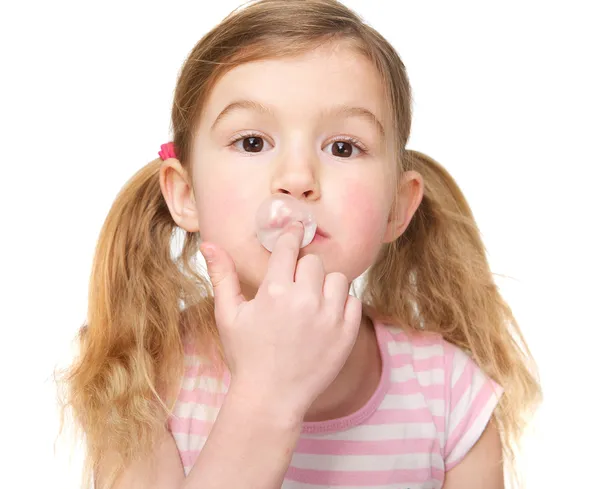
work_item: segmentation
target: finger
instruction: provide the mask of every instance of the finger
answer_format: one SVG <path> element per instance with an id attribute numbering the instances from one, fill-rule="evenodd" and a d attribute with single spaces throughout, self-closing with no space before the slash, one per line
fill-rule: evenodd
<path id="1" fill-rule="evenodd" d="M 207 263 L 207 269 L 214 290 L 215 308 L 215 314 L 219 317 L 228 322 L 233 320 L 240 304 L 245 301 L 241 291 L 239 280 L 233 260 L 226 251 L 213 244 L 204 243 L 199 247 Z"/>
<path id="2" fill-rule="evenodd" d="M 295 274 L 295 282 L 298 284 L 302 284 L 310 289 L 315 291 L 320 297 L 322 296 L 325 278 L 325 273 L 322 260 L 318 255 L 310 254 L 300 258 L 297 264 Z"/>
<path id="3" fill-rule="evenodd" d="M 323 295 L 327 306 L 335 309 L 339 315 L 340 319 L 343 318 L 349 293 L 350 284 L 347 278 L 343 273 L 338 272 L 334 272 L 326 275 L 323 287 Z"/>
<path id="4" fill-rule="evenodd" d="M 348 336 L 349 342 L 350 340 L 353 345 L 356 340 L 362 319 L 362 304 L 360 300 L 352 295 L 348 295 L 345 305 L 344 314 L 344 323 L 343 327 Z"/>
<path id="5" fill-rule="evenodd" d="M 269 283 L 275 283 L 284 284 L 293 282 L 300 248 L 304 234 L 304 228 L 302 223 L 291 223 L 277 240 L 269 260 L 267 272 L 265 276 L 265 281 Z"/>

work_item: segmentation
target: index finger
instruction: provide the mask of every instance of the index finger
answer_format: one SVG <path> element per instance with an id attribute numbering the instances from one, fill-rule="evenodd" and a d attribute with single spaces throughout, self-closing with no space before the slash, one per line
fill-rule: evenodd
<path id="1" fill-rule="evenodd" d="M 304 227 L 301 222 L 294 222 L 287 227 L 277 240 L 275 244 L 270 258 L 265 279 L 272 283 L 289 283 L 293 282 L 300 249 L 304 234 Z"/>

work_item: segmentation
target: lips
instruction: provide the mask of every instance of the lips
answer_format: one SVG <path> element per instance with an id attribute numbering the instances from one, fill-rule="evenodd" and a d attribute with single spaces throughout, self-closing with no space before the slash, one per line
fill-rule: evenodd
<path id="1" fill-rule="evenodd" d="M 329 238 L 330 236 L 328 233 L 321 228 L 319 227 L 317 227 L 315 234 L 316 235 L 326 238 Z"/>

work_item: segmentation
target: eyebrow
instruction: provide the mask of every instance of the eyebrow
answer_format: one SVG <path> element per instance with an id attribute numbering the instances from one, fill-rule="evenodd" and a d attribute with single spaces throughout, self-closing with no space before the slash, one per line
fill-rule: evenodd
<path id="1" fill-rule="evenodd" d="M 323 110 L 320 114 L 320 118 L 333 117 L 359 117 L 365 119 L 376 127 L 381 137 L 385 139 L 385 131 L 383 126 L 379 119 L 369 110 L 363 107 L 354 107 L 346 105 L 339 105 Z M 216 118 L 211 127 L 211 131 L 227 116 L 233 112 L 239 110 L 252 110 L 275 118 L 274 110 L 256 101 L 245 99 L 234 101 L 225 107 Z"/>

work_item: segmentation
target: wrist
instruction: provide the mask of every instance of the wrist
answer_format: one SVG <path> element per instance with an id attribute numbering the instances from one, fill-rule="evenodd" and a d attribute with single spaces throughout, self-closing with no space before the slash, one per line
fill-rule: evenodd
<path id="1" fill-rule="evenodd" d="M 225 402 L 229 403 L 233 409 L 238 409 L 243 412 L 245 417 L 250 417 L 258 422 L 285 430 L 300 432 L 305 414 L 303 410 L 297 406 L 290 403 L 273 392 L 266 391 L 263 389 L 257 388 L 255 384 L 250 384 L 232 381 L 232 383 L 227 394 Z"/>

